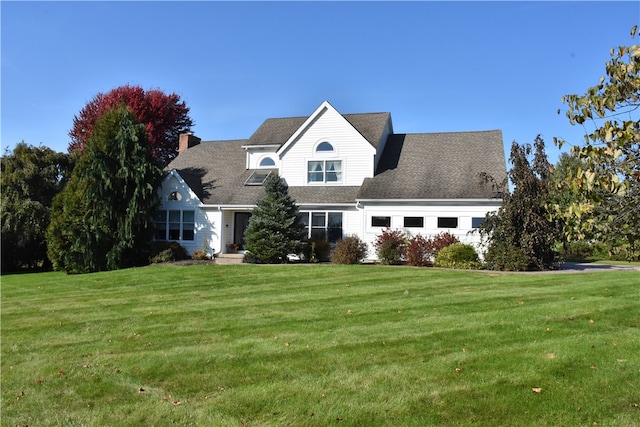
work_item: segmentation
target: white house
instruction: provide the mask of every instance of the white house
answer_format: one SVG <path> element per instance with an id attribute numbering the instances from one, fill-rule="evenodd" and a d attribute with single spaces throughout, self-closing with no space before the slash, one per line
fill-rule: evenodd
<path id="1" fill-rule="evenodd" d="M 452 233 L 464 242 L 477 243 L 477 236 L 469 235 L 489 211 L 497 210 L 502 200 L 488 188 L 479 184 L 479 174 L 484 172 L 498 179 L 506 178 L 506 165 L 501 130 L 484 131 L 407 134 L 394 134 L 390 113 L 341 114 L 325 100 L 310 116 L 302 117 L 267 119 L 247 140 L 205 141 L 190 134 L 181 135 L 179 154 L 169 165 L 160 189 L 161 205 L 156 215 L 156 239 L 177 241 L 190 252 L 205 248 L 211 253 L 225 253 L 233 243 L 242 247 L 243 235 L 256 202 L 264 195 L 263 182 L 270 172 L 279 174 L 289 186 L 289 194 L 298 204 L 310 237 L 322 237 L 333 243 L 346 235 L 357 235 L 370 245 L 370 257 L 375 258 L 373 243 L 384 228 L 402 229 L 413 235 L 420 234 L 426 237 L 445 231 Z"/>

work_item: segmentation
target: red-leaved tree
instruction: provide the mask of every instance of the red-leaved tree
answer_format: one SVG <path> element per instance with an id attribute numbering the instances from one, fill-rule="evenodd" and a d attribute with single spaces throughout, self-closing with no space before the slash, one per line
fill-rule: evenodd
<path id="1" fill-rule="evenodd" d="M 73 127 L 69 134 L 71 141 L 68 148 L 69 152 L 82 151 L 98 120 L 106 111 L 114 109 L 123 104 L 129 108 L 140 123 L 144 124 L 147 131 L 149 143 L 151 147 L 153 157 L 158 159 L 164 166 L 177 156 L 179 135 L 190 130 L 194 124 L 188 113 L 189 109 L 176 93 L 166 94 L 160 90 L 154 89 L 146 91 L 139 86 L 133 86 L 125 85 L 97 95 L 87 104 L 73 120 Z"/>

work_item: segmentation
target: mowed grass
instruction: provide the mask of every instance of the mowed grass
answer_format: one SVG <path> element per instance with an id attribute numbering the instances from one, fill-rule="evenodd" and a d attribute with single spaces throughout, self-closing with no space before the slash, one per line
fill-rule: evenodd
<path id="1" fill-rule="evenodd" d="M 576 274 L 505 274 L 378 266 L 290 265 L 274 266 L 242 265 L 175 266 L 168 265 L 76 276 L 48 273 L 3 276 L 1 286 L 1 424 L 8 426 L 194 425 L 199 426 L 389 426 L 476 425 L 527 426 L 640 426 L 640 274 L 626 271 Z"/>

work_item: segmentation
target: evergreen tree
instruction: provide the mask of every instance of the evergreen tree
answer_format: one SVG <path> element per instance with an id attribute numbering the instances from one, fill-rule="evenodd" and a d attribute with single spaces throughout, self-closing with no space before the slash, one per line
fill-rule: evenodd
<path id="1" fill-rule="evenodd" d="M 264 182 L 265 196 L 257 204 L 256 208 L 254 209 L 244 236 L 245 242 L 245 247 L 249 253 L 248 259 L 256 262 L 271 263 L 286 263 L 288 254 L 296 254 L 301 251 L 304 240 L 304 226 L 300 221 L 298 217 L 299 210 L 294 201 L 288 194 L 288 187 L 284 180 L 275 174 L 270 174 Z"/>
<path id="2" fill-rule="evenodd" d="M 537 136 L 534 143 L 535 154 L 532 162 L 528 161 L 533 149 L 530 144 L 520 145 L 514 141 L 511 150 L 510 161 L 513 165 L 508 175 L 514 187 L 513 193 L 506 192 L 506 182 L 498 185 L 503 191 L 503 203 L 497 212 L 489 213 L 479 229 L 481 235 L 488 245 L 485 258 L 490 268 L 498 270 L 544 270 L 554 268 L 560 259 L 554 247 L 562 232 L 562 222 L 550 218 L 550 213 L 546 207 L 553 185 L 551 168 L 544 150 L 544 142 L 541 137 Z"/>
<path id="3" fill-rule="evenodd" d="M 156 188 L 160 181 L 162 173 L 158 164 L 153 160 L 143 125 L 136 123 L 135 117 L 127 107 L 122 106 L 105 113 L 97 123 L 92 134 L 73 171 L 70 182 L 54 200 L 52 219 L 48 232 L 48 251 L 55 268 L 75 273 L 87 272 L 128 267 L 146 262 L 149 252 L 152 233 L 151 218 L 157 202 Z"/>

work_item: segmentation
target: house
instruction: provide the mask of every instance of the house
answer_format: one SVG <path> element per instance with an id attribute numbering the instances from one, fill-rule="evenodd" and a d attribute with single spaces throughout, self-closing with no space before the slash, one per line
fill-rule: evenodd
<path id="1" fill-rule="evenodd" d="M 506 165 L 501 130 L 465 132 L 394 134 L 390 113 L 341 114 L 327 102 L 323 102 L 310 116 L 268 119 L 247 139 L 204 142 L 192 134 L 180 135 L 179 154 L 169 165 L 160 189 L 161 205 L 155 216 L 156 239 L 177 241 L 190 252 L 204 248 L 211 253 L 225 253 L 236 247 L 242 249 L 243 235 L 256 202 L 264 195 L 263 182 L 269 174 L 277 173 L 287 182 L 290 195 L 299 206 L 309 237 L 319 237 L 334 242 L 347 235 L 357 235 L 370 245 L 370 257 L 375 258 L 373 243 L 382 230 L 388 227 L 427 237 L 446 231 L 469 243 L 477 243 L 478 237 L 467 233 L 476 228 L 487 212 L 498 209 L 502 200 L 489 188 L 479 185 L 479 173 L 485 172 L 499 179 L 506 177 Z"/>

